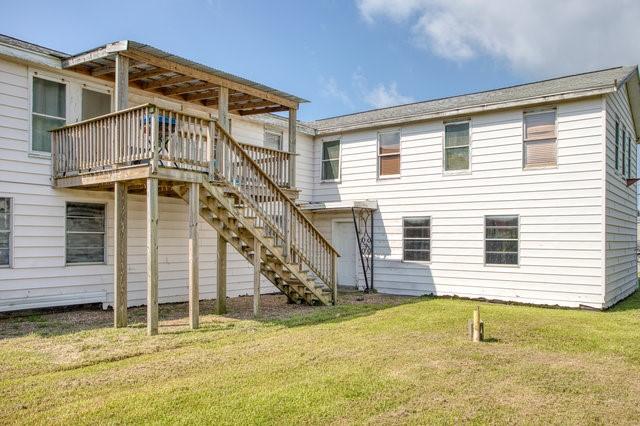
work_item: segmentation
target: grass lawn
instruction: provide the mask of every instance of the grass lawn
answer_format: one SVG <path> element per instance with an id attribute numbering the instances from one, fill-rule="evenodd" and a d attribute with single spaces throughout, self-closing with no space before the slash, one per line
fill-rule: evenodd
<path id="1" fill-rule="evenodd" d="M 361 301 L 354 295 L 344 295 L 339 306 L 318 308 L 286 305 L 281 295 L 263 298 L 267 309 L 260 322 L 249 318 L 251 298 L 230 299 L 230 316 L 202 315 L 202 329 L 190 332 L 186 327 L 186 304 L 160 306 L 160 335 L 149 339 L 145 334 L 143 308 L 129 310 L 131 328 L 116 330 L 111 328 L 112 312 L 85 310 L 0 319 L 0 424 L 29 423 L 142 423 L 279 424 L 468 422 L 582 424 L 640 422 L 640 291 L 608 312 L 599 312 L 514 306 L 447 299 L 368 296 Z M 488 341 L 477 345 L 466 339 L 466 321 L 479 303 Z M 211 302 L 202 302 L 201 312 L 211 312 Z"/>

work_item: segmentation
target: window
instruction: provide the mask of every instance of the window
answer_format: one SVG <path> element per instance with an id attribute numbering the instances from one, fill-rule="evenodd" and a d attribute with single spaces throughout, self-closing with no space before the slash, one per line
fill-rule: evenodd
<path id="1" fill-rule="evenodd" d="M 0 198 L 0 267 L 10 265 L 11 235 L 11 200 L 8 198 Z"/>
<path id="2" fill-rule="evenodd" d="M 66 119 L 66 98 L 65 94 L 66 88 L 64 84 L 36 77 L 33 77 L 32 104 L 32 151 L 51 152 L 51 143 L 49 130 L 65 125 Z"/>
<path id="3" fill-rule="evenodd" d="M 403 261 L 430 261 L 430 217 L 416 217 L 414 218 L 403 218 Z"/>
<path id="4" fill-rule="evenodd" d="M 617 172 L 619 169 L 619 123 L 620 122 L 616 121 L 615 126 L 615 168 Z"/>
<path id="5" fill-rule="evenodd" d="M 627 177 L 631 177 L 632 170 L 631 167 L 631 145 L 632 143 L 631 136 L 629 133 L 628 137 L 627 148 Z"/>
<path id="6" fill-rule="evenodd" d="M 271 149 L 282 150 L 282 141 L 283 137 L 282 133 L 271 131 L 265 131 L 264 136 L 264 146 Z"/>
<path id="7" fill-rule="evenodd" d="M 394 132 L 380 133 L 378 135 L 378 176 L 391 176 L 400 174 L 400 134 L 399 130 Z"/>
<path id="8" fill-rule="evenodd" d="M 111 97 L 109 94 L 83 88 L 82 91 L 82 120 L 86 120 L 103 115 L 111 113 Z"/>
<path id="9" fill-rule="evenodd" d="M 518 265 L 518 237 L 519 235 L 518 216 L 485 216 L 485 263 L 499 265 Z"/>
<path id="10" fill-rule="evenodd" d="M 469 170 L 469 139 L 469 122 L 465 123 L 447 124 L 445 127 L 444 166 L 446 171 Z"/>
<path id="11" fill-rule="evenodd" d="M 556 166 L 557 162 L 556 129 L 556 110 L 548 110 L 525 113 L 524 118 L 524 167 Z"/>
<path id="12" fill-rule="evenodd" d="M 621 147 L 622 153 L 622 175 L 625 176 L 626 172 L 626 156 L 625 152 L 626 142 L 626 130 L 623 126 L 622 133 L 622 143 Z"/>
<path id="13" fill-rule="evenodd" d="M 67 203 L 66 210 L 66 261 L 68 264 L 85 263 L 96 263 L 105 261 L 105 206 L 101 204 L 75 203 Z"/>
<path id="14" fill-rule="evenodd" d="M 322 163 L 321 180 L 326 181 L 338 180 L 340 177 L 340 140 L 335 141 L 326 141 L 322 143 Z"/>

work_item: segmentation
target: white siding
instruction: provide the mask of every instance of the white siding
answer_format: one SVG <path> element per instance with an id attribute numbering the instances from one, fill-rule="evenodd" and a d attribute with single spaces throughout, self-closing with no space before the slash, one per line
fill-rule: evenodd
<path id="1" fill-rule="evenodd" d="M 94 302 L 111 303 L 113 282 L 113 194 L 88 191 L 52 189 L 50 179 L 50 160 L 29 156 L 29 69 L 25 66 L 0 59 L 0 197 L 11 196 L 13 204 L 13 227 L 12 268 L 0 268 L 0 310 L 6 310 Z M 176 199 L 160 198 L 159 270 L 160 302 L 187 301 L 187 217 L 186 204 Z M 107 203 L 107 263 L 103 265 L 65 265 L 65 202 L 72 201 Z M 144 196 L 129 196 L 129 306 L 144 304 L 146 299 L 145 212 Z M 216 234 L 207 224 L 201 223 L 200 254 L 201 298 L 215 298 L 216 254 Z M 232 249 L 228 261 L 228 295 L 252 294 L 252 266 Z M 78 100 L 82 81 L 71 78 L 67 91 L 68 97 L 69 122 L 79 119 Z M 138 104 L 150 100 L 140 96 L 132 95 L 129 103 Z M 276 291 L 263 277 L 264 292 Z M 181 105 L 155 99 L 167 106 L 178 107 Z M 253 137 L 256 141 L 262 136 L 260 132 Z M 250 140 L 251 132 L 244 134 Z"/>
<path id="2" fill-rule="evenodd" d="M 637 289 L 637 259 L 636 255 L 637 233 L 637 185 L 627 187 L 620 172 L 616 172 L 615 165 L 615 121 L 619 119 L 621 136 L 623 126 L 627 134 L 631 133 L 632 148 L 631 153 L 631 177 L 637 177 L 637 158 L 636 139 L 627 92 L 625 85 L 622 89 L 606 97 L 607 157 L 606 190 L 606 267 L 605 302 L 606 306 L 610 306 L 628 295 Z"/>
<path id="3" fill-rule="evenodd" d="M 376 179 L 376 130 L 342 133 L 341 183 L 320 183 L 319 178 L 320 138 L 316 140 L 314 202 L 378 199 L 379 209 L 375 215 L 375 287 L 382 292 L 416 295 L 429 294 L 487 298 L 531 303 L 602 307 L 603 303 L 603 221 L 602 206 L 603 184 L 603 107 L 600 99 L 558 105 L 558 167 L 544 170 L 522 170 L 522 109 L 474 116 L 471 120 L 471 174 L 443 175 L 442 152 L 444 124 L 440 121 L 432 121 L 403 127 L 401 141 L 401 177 L 396 179 Z M 520 266 L 484 266 L 484 215 L 517 214 L 520 218 Z M 402 216 L 422 216 L 432 217 L 432 259 L 430 263 L 402 263 Z"/>

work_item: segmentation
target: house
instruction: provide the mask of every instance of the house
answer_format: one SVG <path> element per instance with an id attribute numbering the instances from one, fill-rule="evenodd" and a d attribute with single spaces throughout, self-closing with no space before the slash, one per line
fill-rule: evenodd
<path id="1" fill-rule="evenodd" d="M 260 293 L 282 291 L 293 303 L 334 304 L 339 286 L 375 289 L 380 292 L 413 295 L 435 294 L 573 307 L 607 308 L 637 290 L 635 155 L 640 122 L 640 86 L 637 67 L 619 67 L 484 92 L 364 112 L 305 123 L 295 120 L 303 99 L 133 41 L 114 42 L 73 56 L 1 35 L 0 50 L 0 311 L 88 303 L 113 306 L 116 326 L 126 325 L 126 306 L 148 305 L 148 333 L 157 333 L 157 303 L 190 300 L 192 326 L 197 327 L 197 299 L 216 298 L 219 313 L 225 310 L 225 296 L 253 294 L 255 312 L 260 312 Z"/>

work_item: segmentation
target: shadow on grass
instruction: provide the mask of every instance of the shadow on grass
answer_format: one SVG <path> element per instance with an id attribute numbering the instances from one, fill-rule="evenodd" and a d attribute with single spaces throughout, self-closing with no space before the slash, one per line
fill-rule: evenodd
<path id="1" fill-rule="evenodd" d="M 636 287 L 635 292 L 626 298 L 607 310 L 607 312 L 620 312 L 632 310 L 636 310 L 640 312 L 640 294 L 639 287 Z"/>

